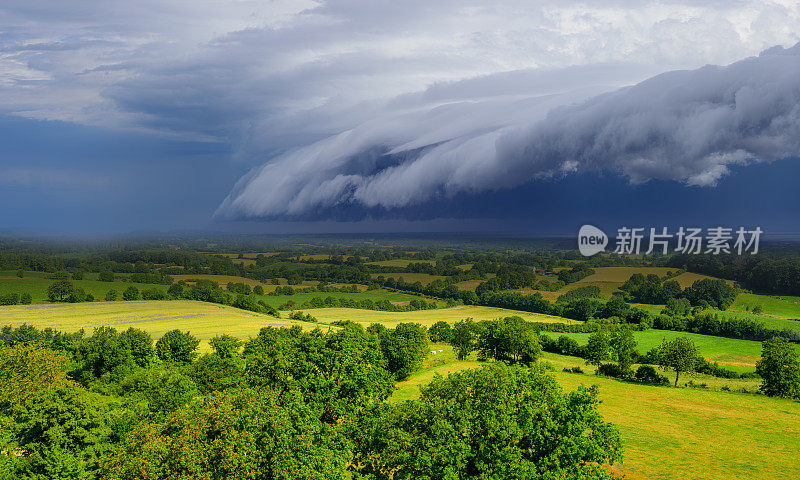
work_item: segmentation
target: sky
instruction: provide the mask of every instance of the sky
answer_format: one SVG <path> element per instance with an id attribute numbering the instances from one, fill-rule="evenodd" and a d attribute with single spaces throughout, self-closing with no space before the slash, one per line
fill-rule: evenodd
<path id="1" fill-rule="evenodd" d="M 800 171 L 800 3 L 791 1 L 469 1 L 149 1 L 132 2 L 10 0 L 0 7 L 0 232 L 99 234 L 153 231 L 224 231 L 268 233 L 461 231 L 511 233 L 569 233 L 586 223 L 604 226 L 762 226 L 768 232 L 800 233 L 800 197 L 794 185 Z"/>

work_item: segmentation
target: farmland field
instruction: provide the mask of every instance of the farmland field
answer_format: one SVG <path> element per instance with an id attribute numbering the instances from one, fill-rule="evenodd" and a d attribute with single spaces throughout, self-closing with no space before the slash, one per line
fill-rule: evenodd
<path id="1" fill-rule="evenodd" d="M 729 310 L 744 313 L 749 313 L 753 307 L 760 306 L 762 310 L 761 314 L 767 316 L 771 316 L 794 319 L 800 319 L 800 297 L 796 297 L 779 295 L 761 295 L 744 293 L 739 295 L 735 303 L 731 306 Z"/>
<path id="2" fill-rule="evenodd" d="M 25 278 L 10 277 L 4 278 L 0 278 L 0 293 L 27 293 L 31 294 L 33 302 L 40 302 L 48 300 L 47 293 L 47 287 L 57 280 L 43 278 L 42 276 L 35 276 L 26 274 Z M 165 292 L 168 286 L 164 285 L 144 284 L 115 281 L 116 282 L 104 282 L 93 280 L 78 280 L 72 282 L 75 286 L 83 289 L 87 294 L 91 294 L 97 299 L 103 299 L 108 291 L 113 289 L 117 291 L 118 295 L 130 286 L 134 286 L 140 290 L 154 288 Z"/>
<path id="3" fill-rule="evenodd" d="M 694 342 L 700 354 L 709 361 L 719 363 L 720 365 L 738 372 L 755 371 L 755 364 L 761 355 L 761 342 L 725 338 L 691 333 L 660 330 L 634 331 L 638 351 L 643 354 L 660 344 L 663 339 L 669 340 L 679 337 L 687 337 Z M 563 335 L 573 338 L 585 346 L 590 333 L 566 333 L 562 334 L 550 333 L 553 338 Z"/>
<path id="4" fill-rule="evenodd" d="M 517 315 L 528 321 L 537 322 L 552 322 L 575 323 L 574 321 L 558 317 L 498 308 L 477 306 L 458 306 L 458 307 L 406 312 L 393 312 L 338 308 L 325 308 L 313 309 L 306 310 L 324 324 L 340 320 L 349 320 L 367 326 L 373 323 L 381 323 L 392 329 L 397 323 L 409 322 L 418 323 L 425 326 L 430 326 L 439 321 L 444 321 L 451 324 L 469 317 L 476 321 L 485 320 L 493 320 L 512 315 Z"/>
<path id="5" fill-rule="evenodd" d="M 174 329 L 188 330 L 201 341 L 200 348 L 202 352 L 208 350 L 207 341 L 218 334 L 225 333 L 244 339 L 255 336 L 262 327 L 300 325 L 305 329 L 317 328 L 315 324 L 287 319 L 280 319 L 270 316 L 216 304 L 184 300 L 168 301 L 133 301 L 99 302 L 72 304 L 50 304 L 7 306 L 0 307 L 0 324 L 16 326 L 24 323 L 41 328 L 49 327 L 69 333 L 84 328 L 89 335 L 94 327 L 109 326 L 122 330 L 133 327 L 146 331 L 156 340 L 167 331 Z"/>

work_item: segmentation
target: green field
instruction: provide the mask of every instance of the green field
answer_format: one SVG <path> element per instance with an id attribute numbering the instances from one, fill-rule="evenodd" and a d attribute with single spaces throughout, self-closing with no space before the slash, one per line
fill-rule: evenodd
<path id="1" fill-rule="evenodd" d="M 776 317 L 764 314 L 754 314 L 745 312 L 729 310 L 724 311 L 716 310 L 708 310 L 707 313 L 717 315 L 721 318 L 726 319 L 736 319 L 756 321 L 762 323 L 768 328 L 778 330 L 788 329 L 795 331 L 800 331 L 800 321 Z M 653 314 L 659 314 L 663 309 L 664 305 L 653 305 L 635 304 L 635 306 Z"/>
<path id="2" fill-rule="evenodd" d="M 760 306 L 762 310 L 760 315 L 767 316 L 772 316 L 791 319 L 800 319 L 800 297 L 785 296 L 779 295 L 763 295 L 744 293 L 737 297 L 737 299 L 728 311 L 734 311 L 742 313 L 749 313 L 756 306 Z"/>
<path id="3" fill-rule="evenodd" d="M 460 306 L 456 307 L 406 312 L 394 312 L 363 310 L 343 308 L 325 308 L 306 310 L 322 323 L 329 323 L 334 321 L 349 320 L 367 326 L 373 323 L 381 323 L 391 328 L 398 323 L 410 322 L 430 326 L 439 321 L 444 321 L 451 324 L 469 317 L 476 321 L 487 320 L 493 320 L 513 315 L 517 315 L 528 321 L 537 322 L 551 322 L 578 323 L 564 318 L 505 309 L 479 306 Z"/>
<path id="4" fill-rule="evenodd" d="M 390 260 L 385 260 L 381 261 L 367 262 L 367 264 L 374 265 L 392 267 L 398 267 L 403 268 L 407 267 L 410 263 L 427 263 L 432 264 L 436 262 L 433 260 L 417 260 L 395 259 Z"/>
<path id="5" fill-rule="evenodd" d="M 26 277 L 21 279 L 16 277 L 0 277 L 0 294 L 11 293 L 30 293 L 32 297 L 33 302 L 42 302 L 48 300 L 46 291 L 49 285 L 57 280 L 47 279 L 40 276 L 35 277 L 26 273 Z M 119 297 L 124 290 L 130 286 L 134 286 L 140 290 L 154 288 L 166 292 L 168 286 L 164 285 L 142 284 L 116 281 L 114 282 L 104 282 L 93 280 L 80 280 L 71 282 L 76 286 L 83 289 L 86 293 L 91 295 L 100 300 L 104 299 L 107 292 L 112 289 L 117 291 Z"/>
<path id="6" fill-rule="evenodd" d="M 96 302 L 73 304 L 52 304 L 0 306 L 0 325 L 18 326 L 24 323 L 41 328 L 49 327 L 69 333 L 84 328 L 89 335 L 94 327 L 109 326 L 122 330 L 133 327 L 146 331 L 156 340 L 167 331 L 174 329 L 189 331 L 201 341 L 200 350 L 208 350 L 207 341 L 218 334 L 225 333 L 244 339 L 255 336 L 262 327 L 300 325 L 305 329 L 317 328 L 315 324 L 280 318 L 215 304 L 185 300 L 169 301 Z"/>
<path id="7" fill-rule="evenodd" d="M 738 372 L 755 371 L 755 364 L 761 356 L 761 342 L 733 339 L 682 332 L 659 330 L 647 330 L 634 333 L 639 352 L 644 353 L 659 345 L 663 339 L 669 340 L 679 337 L 686 337 L 691 339 L 695 344 L 700 354 L 709 361 L 719 363 L 720 365 Z M 576 339 L 580 344 L 585 345 L 590 333 L 547 333 L 554 338 L 563 335 Z"/>

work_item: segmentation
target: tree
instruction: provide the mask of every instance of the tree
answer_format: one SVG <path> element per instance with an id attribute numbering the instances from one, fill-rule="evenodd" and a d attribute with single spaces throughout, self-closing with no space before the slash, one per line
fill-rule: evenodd
<path id="1" fill-rule="evenodd" d="M 19 278 L 24 278 L 24 270 L 20 269 L 18 271 L 17 269 L 16 276 Z"/>
<path id="2" fill-rule="evenodd" d="M 400 323 L 393 329 L 388 330 L 381 336 L 381 348 L 388 364 L 388 370 L 393 374 L 397 380 L 404 380 L 412 372 L 417 369 L 428 354 L 428 338 L 424 327 L 414 323 Z"/>
<path id="3" fill-rule="evenodd" d="M 587 363 L 592 365 L 599 366 L 603 360 L 610 360 L 610 340 L 608 334 L 604 331 L 599 331 L 589 336 L 585 352 L 585 358 Z"/>
<path id="4" fill-rule="evenodd" d="M 197 355 L 196 350 L 199 344 L 198 340 L 188 332 L 183 333 L 178 328 L 167 332 L 156 342 L 155 346 L 156 354 L 161 360 L 169 363 L 184 364 L 188 364 L 192 362 Z"/>
<path id="5" fill-rule="evenodd" d="M 113 289 L 111 289 L 106 293 L 105 298 L 106 301 L 115 301 L 117 298 L 117 291 Z"/>
<path id="6" fill-rule="evenodd" d="M 597 389 L 581 387 L 566 395 L 553 378 L 538 367 L 526 368 L 496 362 L 483 367 L 435 377 L 422 391 L 420 399 L 386 407 L 382 415 L 364 418 L 356 427 L 352 463 L 363 477 L 384 480 L 393 478 L 450 479 L 610 479 L 614 477 L 601 466 L 619 459 L 621 450 L 620 434 L 614 426 L 604 421 L 598 412 Z"/>
<path id="7" fill-rule="evenodd" d="M 515 363 L 530 363 L 535 361 L 541 351 L 537 333 L 528 322 L 517 316 L 510 316 L 497 321 L 482 322 L 478 337 L 479 357 L 484 358 L 491 358 L 508 361 Z"/>
<path id="8" fill-rule="evenodd" d="M 122 295 L 123 299 L 127 301 L 131 301 L 138 300 L 139 298 L 139 290 L 134 286 L 129 286 L 123 293 Z"/>
<path id="9" fill-rule="evenodd" d="M 636 356 L 636 342 L 631 328 L 623 328 L 615 332 L 612 332 L 610 338 L 610 347 L 617 361 L 621 375 L 625 377 L 629 375 Z"/>
<path id="10" fill-rule="evenodd" d="M 794 345 L 784 338 L 776 337 L 762 342 L 762 358 L 756 363 L 756 373 L 763 378 L 760 390 L 769 396 L 776 396 L 788 398 L 800 398 L 800 362 Z"/>
<path id="11" fill-rule="evenodd" d="M 260 285 L 255 285 L 257 286 L 253 287 L 252 293 L 256 295 L 264 295 L 264 290 L 262 286 Z"/>
<path id="12" fill-rule="evenodd" d="M 221 358 L 230 358 L 238 355 L 240 347 L 242 346 L 242 342 L 237 338 L 227 334 L 221 334 L 212 338 L 209 342 L 210 345 L 216 354 Z"/>
<path id="13" fill-rule="evenodd" d="M 674 370 L 676 374 L 674 385 L 677 387 L 679 376 L 682 373 L 694 371 L 696 362 L 697 351 L 693 341 L 685 337 L 678 337 L 670 341 L 663 340 L 658 350 L 658 359 L 659 365 L 666 369 Z"/>
<path id="14" fill-rule="evenodd" d="M 431 341 L 435 343 L 442 342 L 449 342 L 452 335 L 452 331 L 451 327 L 448 322 L 442 321 L 438 321 L 430 327 L 428 332 L 430 337 Z"/>
<path id="15" fill-rule="evenodd" d="M 125 331 L 120 334 L 120 340 L 130 351 L 135 363 L 141 367 L 146 367 L 152 359 L 154 352 L 152 339 L 148 333 L 142 330 L 130 327 Z"/>
<path id="16" fill-rule="evenodd" d="M 69 295 L 74 294 L 75 288 L 71 281 L 67 280 L 60 280 L 48 285 L 47 292 L 48 299 L 52 302 L 59 302 L 64 301 Z"/>
<path id="17" fill-rule="evenodd" d="M 455 349 L 458 360 L 465 360 L 475 348 L 476 326 L 470 317 L 455 324 L 452 330 L 450 343 Z"/>
<path id="18" fill-rule="evenodd" d="M 99 281 L 108 282 L 113 282 L 115 279 L 114 273 L 112 271 L 108 270 L 104 270 L 99 273 L 98 279 Z"/>
<path id="19" fill-rule="evenodd" d="M 706 304 L 721 310 L 726 310 L 735 300 L 737 293 L 736 289 L 730 285 L 725 280 L 719 279 L 703 279 L 694 282 L 691 287 L 687 288 L 684 292 L 684 296 L 694 305 L 702 305 Z"/>
<path id="20" fill-rule="evenodd" d="M 691 312 L 691 304 L 688 299 L 684 298 L 670 298 L 666 303 L 664 311 L 662 313 L 672 316 L 688 316 Z"/>
<path id="21" fill-rule="evenodd" d="M 30 293 L 26 292 L 21 294 L 20 299 L 20 304 L 24 305 L 28 305 L 32 303 L 32 298 Z"/>

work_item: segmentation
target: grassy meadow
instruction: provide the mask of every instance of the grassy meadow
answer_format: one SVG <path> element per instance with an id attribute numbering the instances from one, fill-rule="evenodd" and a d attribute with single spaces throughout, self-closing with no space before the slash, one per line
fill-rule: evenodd
<path id="1" fill-rule="evenodd" d="M 170 300 L 166 301 L 132 301 L 98 302 L 71 304 L 49 304 L 4 306 L 0 307 L 0 325 L 17 326 L 27 324 L 40 328 L 51 328 L 68 332 L 85 329 L 89 335 L 94 327 L 109 326 L 121 331 L 133 327 L 147 331 L 155 341 L 169 330 L 178 329 L 190 332 L 201 341 L 200 351 L 208 351 L 208 340 L 222 332 L 244 339 L 255 336 L 261 328 L 267 326 L 284 327 L 299 325 L 306 329 L 313 329 L 319 325 L 284 318 L 280 319 L 267 315 L 216 304 L 186 300 Z"/>
<path id="2" fill-rule="evenodd" d="M 42 276 L 30 276 L 26 273 L 24 278 L 5 276 L 0 277 L 0 293 L 16 293 L 21 294 L 26 292 L 30 294 L 33 302 L 43 302 L 48 300 L 47 293 L 47 287 L 57 280 L 47 279 Z M 86 293 L 91 295 L 100 300 L 104 299 L 107 292 L 114 289 L 120 297 L 124 290 L 130 286 L 136 286 L 140 291 L 143 289 L 157 289 L 166 292 L 168 286 L 164 285 L 132 283 L 119 281 L 111 282 L 103 282 L 95 280 L 75 280 L 71 282 L 76 286 L 83 289 Z"/>

